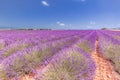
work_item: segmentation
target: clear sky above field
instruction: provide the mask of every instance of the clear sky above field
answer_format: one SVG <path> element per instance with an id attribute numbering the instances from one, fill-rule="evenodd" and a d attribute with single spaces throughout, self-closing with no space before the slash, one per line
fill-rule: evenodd
<path id="1" fill-rule="evenodd" d="M 120 27 L 120 0 L 0 0 L 0 27 L 2 28 L 6 27 L 27 28 L 43 28 L 62 29 L 98 29 L 103 27 L 107 27 L 111 28 L 116 27 Z"/>

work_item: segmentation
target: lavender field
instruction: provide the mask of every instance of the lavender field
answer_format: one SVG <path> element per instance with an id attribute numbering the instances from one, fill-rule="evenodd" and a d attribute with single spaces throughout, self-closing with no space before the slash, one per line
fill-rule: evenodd
<path id="1" fill-rule="evenodd" d="M 0 80 L 120 80 L 120 32 L 118 31 L 102 30 L 2 30 L 4 31 L 0 31 Z"/>

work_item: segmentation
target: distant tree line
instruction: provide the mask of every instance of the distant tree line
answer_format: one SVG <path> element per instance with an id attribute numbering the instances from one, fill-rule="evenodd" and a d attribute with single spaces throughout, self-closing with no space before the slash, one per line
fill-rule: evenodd
<path id="1" fill-rule="evenodd" d="M 25 29 L 27 28 L 22 28 L 20 29 L 16 29 L 19 30 L 53 30 L 51 29 L 38 29 L 40 28 L 36 29 L 30 28 Z"/>

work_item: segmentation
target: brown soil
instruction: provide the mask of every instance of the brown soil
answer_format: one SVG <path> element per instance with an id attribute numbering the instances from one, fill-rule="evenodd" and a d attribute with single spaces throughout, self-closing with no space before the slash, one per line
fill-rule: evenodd
<path id="1" fill-rule="evenodd" d="M 21 78 L 19 79 L 22 80 L 34 80 L 34 76 L 31 76 L 27 75 Z"/>
<path id="2" fill-rule="evenodd" d="M 98 41 L 97 39 L 95 44 L 96 48 L 95 51 L 91 54 L 93 59 L 94 59 L 94 61 L 96 65 L 96 70 L 94 80 L 120 80 L 120 79 L 118 79 L 112 66 L 108 60 L 106 59 L 105 58 L 105 57 L 101 55 L 98 51 Z"/>

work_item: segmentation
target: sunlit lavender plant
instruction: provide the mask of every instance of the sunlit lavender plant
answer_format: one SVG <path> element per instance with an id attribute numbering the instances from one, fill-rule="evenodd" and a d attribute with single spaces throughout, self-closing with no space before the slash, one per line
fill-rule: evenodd
<path id="1" fill-rule="evenodd" d="M 105 35 L 101 33 L 99 33 L 99 52 L 103 54 L 108 60 L 110 60 L 114 67 L 115 67 L 116 71 L 118 71 L 120 74 L 120 65 L 119 58 L 118 58 L 120 55 L 120 44 L 119 46 L 120 43 L 116 43 L 119 41 L 117 41 L 113 38 L 112 40 L 112 37 Z"/>
<path id="2" fill-rule="evenodd" d="M 87 57 L 89 56 L 85 54 L 87 53 L 83 53 L 79 50 L 75 49 L 72 48 L 72 49 L 65 50 L 60 52 L 58 56 L 54 57 L 50 64 L 48 64 L 48 66 L 43 69 L 44 70 L 40 72 L 37 77 L 38 80 L 57 80 L 55 79 L 60 80 L 92 80 L 94 75 L 95 66 L 94 62 L 89 58 L 91 57 Z"/>

